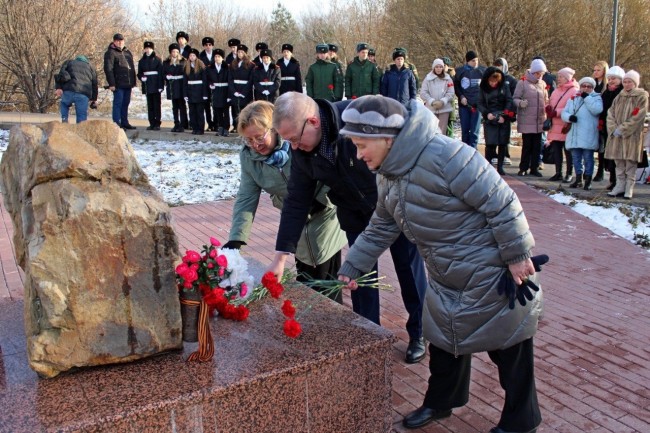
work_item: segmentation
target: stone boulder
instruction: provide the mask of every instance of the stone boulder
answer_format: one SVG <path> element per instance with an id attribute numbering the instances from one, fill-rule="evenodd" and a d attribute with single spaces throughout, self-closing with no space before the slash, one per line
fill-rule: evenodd
<path id="1" fill-rule="evenodd" d="M 125 133 L 110 121 L 90 120 L 75 126 L 53 122 L 41 126 L 23 125 L 12 128 L 9 145 L 0 164 L 4 201 L 14 224 L 14 243 L 19 264 L 25 272 L 25 327 L 30 367 L 43 377 L 52 377 L 71 368 L 126 362 L 182 347 L 180 309 L 175 280 L 174 265 L 179 256 L 177 239 L 172 227 L 170 210 L 139 166 Z"/>

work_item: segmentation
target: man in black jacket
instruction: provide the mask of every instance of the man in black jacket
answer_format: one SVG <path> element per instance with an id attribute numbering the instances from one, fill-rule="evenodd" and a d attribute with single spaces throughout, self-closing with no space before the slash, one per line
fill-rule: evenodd
<path id="1" fill-rule="evenodd" d="M 280 67 L 281 79 L 281 84 L 279 90 L 279 94 L 283 94 L 291 91 L 302 92 L 302 80 L 300 64 L 293 56 L 293 45 L 286 43 L 282 45 L 282 51 L 283 57 L 275 63 Z"/>
<path id="2" fill-rule="evenodd" d="M 124 36 L 118 33 L 113 36 L 113 42 L 109 45 L 107 50 L 104 55 L 104 71 L 109 88 L 113 93 L 113 102 L 112 117 L 114 122 L 124 129 L 137 129 L 128 123 L 128 109 L 130 102 L 132 89 L 136 84 L 136 79 L 135 68 L 132 54 L 125 46 Z"/>
<path id="3" fill-rule="evenodd" d="M 70 106 L 74 104 L 76 113 L 76 124 L 87 120 L 89 101 L 93 107 L 98 97 L 98 82 L 96 72 L 84 55 L 77 55 L 75 59 L 64 63 L 59 73 L 55 78 L 56 93 L 57 97 L 61 97 L 60 106 L 61 117 L 63 123 L 67 123 Z"/>
<path id="4" fill-rule="evenodd" d="M 142 92 L 145 96 L 147 101 L 148 119 L 150 125 L 146 130 L 160 130 L 161 120 L 161 94 L 164 88 L 162 60 L 156 54 L 154 50 L 154 43 L 150 41 L 144 41 L 144 52 L 142 57 L 139 61 L 137 75 L 142 84 Z"/>
<path id="5" fill-rule="evenodd" d="M 288 255 L 294 253 L 308 215 L 319 180 L 329 187 L 328 197 L 337 207 L 337 214 L 341 228 L 345 231 L 350 245 L 354 243 L 357 237 L 366 227 L 376 207 L 377 193 L 375 174 L 370 171 L 365 163 L 357 158 L 355 146 L 350 140 L 339 135 L 339 129 L 343 126 L 339 115 L 350 101 L 344 101 L 333 104 L 324 100 L 314 100 L 303 93 L 289 92 L 279 96 L 275 103 L 273 126 L 280 136 L 291 143 L 292 153 L 292 163 L 287 196 L 284 201 L 276 244 L 276 254 L 269 270 L 281 276 Z M 422 310 L 427 283 L 423 262 L 415 246 L 402 234 L 390 248 L 404 303 L 409 315 L 406 326 L 410 340 L 406 354 L 406 363 L 414 363 L 425 357 L 425 348 L 422 336 Z M 377 289 L 361 287 L 351 293 L 354 311 L 379 325 L 379 295 Z"/>

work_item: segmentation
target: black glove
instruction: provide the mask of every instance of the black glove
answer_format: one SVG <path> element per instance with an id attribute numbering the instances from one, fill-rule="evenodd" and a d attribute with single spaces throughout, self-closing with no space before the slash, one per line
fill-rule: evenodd
<path id="1" fill-rule="evenodd" d="M 500 281 L 497 291 L 499 295 L 505 294 L 508 299 L 510 309 L 515 309 L 515 298 L 519 301 L 520 305 L 525 306 L 526 304 L 526 300 L 531 301 L 533 300 L 536 292 L 540 290 L 538 286 L 533 282 L 527 279 L 521 284 L 517 286 L 514 282 L 511 273 L 509 271 L 505 272 Z M 541 272 L 542 266 L 549 261 L 549 256 L 544 254 L 532 257 L 530 257 L 536 272 Z"/>
<path id="2" fill-rule="evenodd" d="M 89 105 L 89 108 L 92 109 L 97 109 L 98 107 L 96 101 L 91 101 Z"/>
<path id="3" fill-rule="evenodd" d="M 569 117 L 569 121 L 573 123 L 577 123 L 578 120 L 576 116 L 574 115 L 570 115 Z"/>
<path id="4" fill-rule="evenodd" d="M 504 295 L 508 298 L 510 310 L 515 308 L 516 286 L 509 270 L 507 270 L 502 276 L 497 289 L 497 293 L 500 295 Z"/>
<path id="5" fill-rule="evenodd" d="M 234 249 L 238 250 L 244 245 L 246 245 L 246 243 L 241 241 L 236 241 L 232 240 L 234 241 L 229 241 L 221 247 L 223 248 L 221 249 Z"/>
<path id="6" fill-rule="evenodd" d="M 531 260 L 534 266 L 536 272 L 541 272 L 541 266 L 545 264 L 549 261 L 549 256 L 545 254 L 540 255 L 531 257 Z"/>
<path id="7" fill-rule="evenodd" d="M 588 97 L 589 95 L 590 94 L 586 92 L 582 92 L 581 95 L 582 98 L 584 99 Z"/>

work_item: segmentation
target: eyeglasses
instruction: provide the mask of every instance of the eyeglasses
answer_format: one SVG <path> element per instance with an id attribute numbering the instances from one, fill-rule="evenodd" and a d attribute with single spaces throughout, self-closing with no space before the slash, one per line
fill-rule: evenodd
<path id="1" fill-rule="evenodd" d="M 593 86 L 589 84 L 583 84 L 579 86 L 582 88 L 593 88 Z"/>
<path id="2" fill-rule="evenodd" d="M 292 139 L 287 138 L 286 140 L 290 143 L 296 145 L 300 143 L 302 139 L 306 125 L 307 125 L 309 119 L 305 119 L 301 132 L 298 138 L 290 138 Z"/>
<path id="3" fill-rule="evenodd" d="M 245 144 L 250 147 L 254 145 L 255 144 L 264 144 L 272 128 L 269 129 L 268 128 L 264 135 L 257 137 L 244 137 L 245 141 Z"/>

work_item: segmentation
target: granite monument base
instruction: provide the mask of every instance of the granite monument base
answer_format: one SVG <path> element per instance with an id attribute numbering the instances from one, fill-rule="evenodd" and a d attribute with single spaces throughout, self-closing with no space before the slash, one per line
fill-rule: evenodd
<path id="1" fill-rule="evenodd" d="M 209 363 L 188 363 L 183 360 L 189 353 L 189 348 L 132 363 L 82 369 L 47 380 L 41 379 L 29 368 L 25 351 L 22 301 L 0 301 L 0 405 L 4 408 L 0 417 L 0 432 L 173 432 L 270 433 L 274 432 L 371 433 L 388 432 L 391 428 L 391 354 L 393 338 L 390 332 L 352 313 L 349 309 L 324 298 L 314 302 L 313 292 L 306 289 L 291 289 L 289 298 L 296 302 L 306 301 L 314 305 L 310 312 L 298 317 L 304 332 L 296 339 L 287 338 L 282 331 L 283 320 L 280 300 L 266 299 L 253 306 L 246 322 L 237 322 L 216 318 L 211 319 L 212 334 L 215 341 L 215 358 Z"/>

